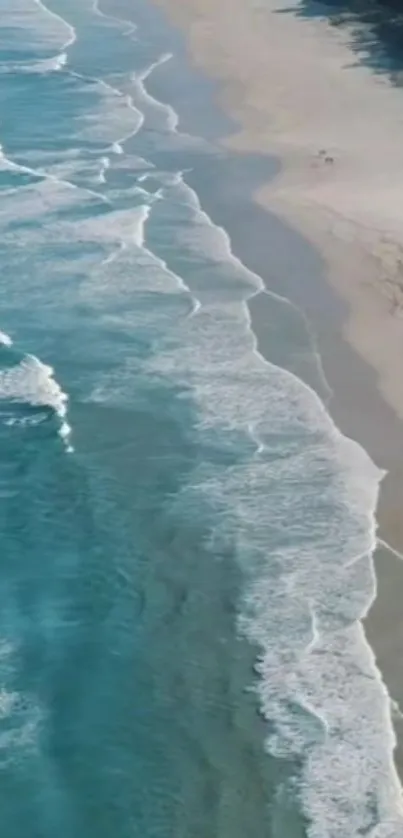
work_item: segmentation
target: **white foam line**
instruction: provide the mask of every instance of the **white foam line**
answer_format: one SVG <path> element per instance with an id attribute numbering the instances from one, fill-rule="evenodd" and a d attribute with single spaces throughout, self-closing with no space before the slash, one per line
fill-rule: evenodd
<path id="1" fill-rule="evenodd" d="M 250 311 L 247 302 L 248 298 L 242 302 L 245 310 L 248 327 L 252 337 L 252 352 L 258 358 L 260 362 L 269 367 L 279 369 L 315 400 L 319 412 L 326 417 L 327 423 L 332 436 L 337 439 L 341 438 L 352 442 L 373 462 L 362 445 L 352 438 L 341 432 L 328 411 L 325 404 L 315 390 L 303 380 L 290 370 L 286 370 L 270 362 L 260 353 L 257 343 L 257 338 L 252 328 Z M 372 543 L 369 552 L 372 553 L 376 547 L 376 535 L 377 525 L 375 514 L 378 501 L 380 483 L 387 473 L 384 469 L 381 469 L 374 464 L 378 473 L 378 487 L 372 510 L 372 525 L 371 529 L 372 537 L 371 541 Z M 360 558 L 367 554 L 364 552 L 358 556 L 356 556 L 347 564 L 353 564 Z"/>
<path id="2" fill-rule="evenodd" d="M 180 288 L 189 295 L 191 301 L 194 307 L 193 311 L 188 315 L 189 317 L 194 316 L 201 307 L 201 303 L 191 292 L 189 288 L 181 277 L 170 270 L 167 264 L 164 260 L 157 256 L 151 251 L 143 245 L 143 250 L 151 256 L 162 268 L 167 275 L 174 279 Z"/>
<path id="3" fill-rule="evenodd" d="M 392 767 L 393 765 L 393 752 L 395 745 L 395 739 L 390 710 L 392 706 L 391 700 L 376 664 L 375 656 L 365 636 L 362 623 L 358 621 L 363 645 L 371 662 L 371 668 L 387 700 L 385 704 L 385 721 L 389 739 L 389 748 Z M 261 363 L 271 366 L 258 350 L 257 339 L 252 328 L 250 312 L 247 303 L 252 298 L 263 291 L 274 299 L 278 299 L 297 310 L 295 306 L 288 299 L 267 290 L 261 277 L 248 272 L 250 276 L 254 276 L 256 290 L 249 295 L 242 303 L 245 313 L 247 326 L 252 334 L 253 346 L 253 353 L 259 358 Z M 324 404 L 314 391 L 293 373 L 288 370 L 288 375 L 315 398 L 316 403 L 319 407 L 321 412 L 326 414 L 332 433 L 339 438 L 343 436 L 333 421 Z M 167 55 L 162 57 L 141 73 L 132 79 L 140 85 L 145 96 L 164 108 L 163 104 L 156 101 L 145 89 L 144 82 L 153 70 L 172 57 Z M 369 513 L 372 522 L 371 531 L 373 547 L 378 543 L 383 545 L 401 559 L 403 556 L 384 542 L 376 540 L 376 520 L 375 516 L 379 492 L 379 482 L 378 489 L 375 493 Z M 146 208 L 138 230 L 136 242 L 144 247 L 144 226 L 149 215 L 150 208 Z M 311 605 L 312 631 L 312 640 L 308 648 L 309 652 L 318 640 L 317 618 Z M 230 239 L 226 231 L 220 228 L 227 242 L 229 258 L 245 270 L 247 269 L 233 253 Z M 178 129 L 178 115 L 170 108 L 171 115 L 170 127 L 173 132 Z M 167 271 L 190 293 L 189 289 L 182 280 L 170 271 L 163 260 L 158 260 Z M 396 770 L 392 768 L 392 776 L 397 789 L 401 789 Z M 374 598 L 376 595 L 376 577 L 373 560 L 370 565 L 374 580 Z M 317 352 L 317 362 L 329 392 L 330 388 L 325 378 L 322 366 L 319 362 L 320 356 Z M 106 17 L 100 10 L 97 0 L 94 1 L 94 12 Z M 254 427 L 249 428 L 256 441 L 257 435 Z M 118 140 L 115 146 L 116 152 L 122 149 Z M 305 704 L 306 708 L 309 712 L 318 712 Z M 257 439 L 258 450 L 264 444 Z M 354 563 L 360 557 L 355 557 L 348 564 Z M 372 597 L 367 607 L 367 611 L 374 600 Z M 214 226 L 208 216 L 204 213 L 210 224 Z M 193 314 L 201 308 L 199 303 Z M 326 730 L 326 720 L 321 719 Z M 311 335 L 312 343 L 318 351 Z M 373 548 L 368 552 L 372 556 Z M 198 211 L 203 212 L 198 204 Z"/>
<path id="4" fill-rule="evenodd" d="M 49 9 L 42 0 L 34 0 L 37 6 L 50 16 L 59 21 L 66 28 L 67 28 L 70 34 L 66 42 L 63 44 L 62 49 L 64 51 L 73 44 L 76 40 L 76 31 L 74 27 L 69 23 L 61 16 L 54 12 Z"/>
<path id="5" fill-rule="evenodd" d="M 330 730 L 330 726 L 328 721 L 324 715 L 315 707 L 308 702 L 305 696 L 300 695 L 302 696 L 298 696 L 298 705 L 309 714 L 320 722 L 320 723 L 323 728 L 325 738 L 328 736 Z"/>
<path id="6" fill-rule="evenodd" d="M 262 365 L 280 370 L 301 387 L 308 394 L 313 397 L 320 412 L 326 417 L 327 423 L 334 437 L 347 439 L 363 451 L 366 451 L 359 443 L 342 433 L 335 423 L 322 399 L 314 389 L 290 370 L 286 370 L 267 360 L 259 351 L 257 337 L 252 327 L 251 316 L 248 301 L 258 294 L 264 292 L 270 297 L 279 301 L 293 309 L 299 315 L 303 314 L 299 308 L 287 298 L 277 293 L 267 289 L 263 280 L 259 275 L 247 268 L 239 258 L 233 253 L 231 240 L 227 231 L 219 225 L 214 223 L 208 215 L 202 208 L 198 197 L 194 190 L 181 178 L 183 184 L 186 188 L 187 192 L 191 193 L 192 200 L 190 204 L 206 221 L 209 227 L 220 232 L 225 242 L 227 259 L 245 274 L 251 278 L 256 288 L 240 302 L 244 309 L 247 327 L 252 339 L 252 352 Z M 378 474 L 378 490 L 375 497 L 372 512 L 371 544 L 369 550 L 371 555 L 376 546 L 376 531 L 377 525 L 375 514 L 378 498 L 380 483 L 387 473 L 376 466 Z M 353 557 L 349 563 L 353 564 L 367 554 L 365 553 Z M 328 393 L 333 393 L 324 375 L 324 383 Z M 164 60 L 169 60 L 168 56 L 153 64 L 149 71 Z M 259 438 L 259 447 L 263 446 L 261 450 L 265 448 L 264 443 Z M 159 260 L 165 269 L 167 264 L 163 260 Z M 187 291 L 191 290 L 183 283 Z"/>
<path id="7" fill-rule="evenodd" d="M 142 71 L 140 73 L 136 74 L 136 78 L 144 81 L 150 76 L 152 72 L 160 66 L 166 63 L 173 58 L 173 53 L 168 52 L 162 54 L 158 59 Z M 164 107 L 168 107 L 158 100 L 155 100 L 148 92 L 147 94 L 149 97 Z"/>
<path id="8" fill-rule="evenodd" d="M 123 144 L 137 134 L 144 122 L 144 115 L 134 104 L 133 99 L 130 94 L 126 94 L 101 78 L 94 76 L 89 76 L 69 70 L 67 75 L 85 81 L 89 81 L 99 85 L 120 98 L 124 98 L 128 108 L 134 113 L 137 119 L 137 124 L 134 129 L 127 134 L 116 139 L 111 146 L 105 148 L 112 151 L 117 154 L 123 154 Z M 110 201 L 103 195 L 85 187 L 77 186 L 71 182 L 62 180 L 40 170 L 30 170 L 21 166 L 19 170 L 35 174 L 42 177 L 46 177 L 60 183 L 71 186 L 72 188 L 83 189 L 87 192 L 101 198 L 106 203 L 110 204 Z M 63 23 L 70 31 L 70 37 L 67 42 L 63 45 L 62 49 L 65 50 L 75 42 L 77 37 L 75 28 L 63 18 L 47 8 L 41 0 L 34 0 L 43 10 Z M 67 55 L 65 53 L 59 57 L 59 63 L 57 69 L 59 69 L 67 63 Z M 103 17 L 114 20 L 109 16 L 105 15 L 99 10 L 97 2 L 95 0 L 93 10 Z M 109 167 L 109 159 L 108 163 L 101 172 L 101 178 L 105 174 L 105 169 Z M 100 182 L 106 182 L 102 178 Z M 9 162 L 13 162 L 8 158 Z"/>
<path id="9" fill-rule="evenodd" d="M 109 15 L 101 11 L 99 4 L 99 0 L 94 0 L 92 8 L 93 12 L 97 15 L 105 19 L 114 21 L 118 24 L 127 25 L 128 28 L 122 32 L 123 36 L 129 37 L 134 34 L 135 34 L 138 28 L 136 24 L 131 21 L 121 18 L 114 16 Z"/>
<path id="10" fill-rule="evenodd" d="M 101 261 L 100 265 L 103 266 L 110 264 L 118 258 L 123 251 L 127 249 L 127 242 L 121 241 L 118 247 L 104 259 Z"/>
<path id="11" fill-rule="evenodd" d="M 377 596 L 377 580 L 373 558 L 373 553 L 377 544 L 376 531 L 377 527 L 376 512 L 378 503 L 380 482 L 385 473 L 379 470 L 380 474 L 377 490 L 374 494 L 373 502 L 368 511 L 368 516 L 371 521 L 370 531 L 372 544 L 370 548 L 346 563 L 345 567 L 350 566 L 360 558 L 367 556 L 371 559 L 370 569 L 373 582 L 373 592 L 361 615 L 355 622 L 360 633 L 363 647 L 370 661 L 373 677 L 379 685 L 385 698 L 384 711 L 384 720 L 389 742 L 388 752 L 390 763 L 391 776 L 396 790 L 397 800 L 401 806 L 401 796 L 402 788 L 395 764 L 393 756 L 396 745 L 396 739 L 392 719 L 392 710 L 391 698 L 377 664 L 375 654 L 366 637 L 363 622 Z M 314 397 L 320 411 L 326 415 L 333 435 L 346 439 L 351 439 L 342 434 L 320 398 L 315 391 L 293 373 L 287 370 L 286 374 Z M 315 614 L 310 606 L 312 622 L 312 639 L 305 652 L 311 652 L 320 638 Z M 277 367 L 261 356 L 257 348 L 256 339 L 252 330 L 255 354 L 268 366 Z M 262 641 L 263 654 L 266 650 L 265 645 Z M 358 447 L 364 450 L 360 444 L 355 442 Z M 400 554 L 396 551 L 392 551 L 401 558 Z M 250 324 L 250 316 L 248 312 L 247 318 Z M 384 543 L 385 547 L 390 547 L 384 542 L 378 543 Z M 324 726 L 327 722 L 323 717 Z M 319 714 L 314 710 L 315 715 Z M 248 308 L 245 302 L 247 312 Z"/>
<path id="12" fill-rule="evenodd" d="M 112 150 L 116 153 L 122 154 L 123 150 L 122 146 L 127 140 L 132 138 L 141 128 L 144 122 L 144 116 L 140 110 L 135 107 L 132 97 L 128 94 L 125 94 L 117 88 L 106 82 L 102 78 L 84 75 L 73 71 L 68 71 L 71 76 L 78 78 L 84 81 L 91 81 L 102 86 L 107 90 L 112 92 L 119 97 L 124 97 L 128 107 L 136 116 L 138 121 L 134 130 L 116 140 L 112 145 Z M 63 45 L 62 49 L 65 50 L 75 42 L 77 37 L 75 28 L 59 15 L 49 10 L 41 0 L 34 1 L 49 14 L 62 22 L 70 31 L 70 37 L 67 42 Z M 97 0 L 94 0 L 93 11 L 102 17 L 120 22 L 126 23 L 126 21 L 121 21 L 117 18 L 113 18 L 104 14 L 99 8 Z M 67 54 L 60 57 L 59 69 L 67 63 Z M 131 34 L 138 28 L 133 24 L 131 27 L 131 31 L 123 34 Z"/>
<path id="13" fill-rule="evenodd" d="M 140 209 L 138 225 L 133 237 L 133 239 L 136 245 L 144 250 L 147 250 L 144 248 L 145 234 L 145 226 L 146 222 L 149 217 L 151 210 L 151 205 L 143 205 Z"/>
<path id="14" fill-rule="evenodd" d="M 396 745 L 396 739 L 392 721 L 391 704 L 391 698 L 377 664 L 375 654 L 366 637 L 363 622 L 377 596 L 377 579 L 373 557 L 377 543 L 382 543 L 400 558 L 403 558 L 399 553 L 391 548 L 384 542 L 378 542 L 376 535 L 377 525 L 376 516 L 381 478 L 387 473 L 379 471 L 380 475 L 378 485 L 368 515 L 371 521 L 370 534 L 372 544 L 369 549 L 347 563 L 346 568 L 365 556 L 371 558 L 370 569 L 373 585 L 373 593 L 356 623 L 360 633 L 363 647 L 370 661 L 373 677 L 379 685 L 385 698 L 384 711 L 384 720 L 389 742 L 388 752 L 389 756 L 391 775 L 396 791 L 397 801 L 401 806 L 401 796 L 402 788 L 395 764 L 393 756 Z M 350 439 L 343 435 L 328 412 L 323 402 L 312 388 L 290 371 L 286 371 L 288 375 L 314 397 L 321 410 L 328 417 L 333 436 Z M 311 610 L 312 618 L 312 640 L 308 647 L 307 652 L 312 650 L 320 637 L 315 613 Z M 257 348 L 256 338 L 254 335 L 254 353 L 266 363 L 266 359 L 262 358 Z M 246 304 L 248 321 L 250 322 L 249 310 Z M 323 716 L 322 720 L 327 727 L 326 720 Z M 355 442 L 363 451 L 362 446 Z M 264 652 L 266 646 L 262 645 Z"/>
<path id="15" fill-rule="evenodd" d="M 193 144 L 196 138 L 192 135 L 179 130 L 180 117 L 173 107 L 167 103 L 162 102 L 151 95 L 147 89 L 144 83 L 154 70 L 174 57 L 173 53 L 164 53 L 156 61 L 141 71 L 133 73 L 131 77 L 132 82 L 136 85 L 140 95 L 145 100 L 154 104 L 158 109 L 168 113 L 167 124 L 165 131 L 176 135 L 181 138 L 190 140 Z M 216 152 L 217 147 L 198 137 L 198 143 L 202 143 L 203 149 Z"/>
<path id="16" fill-rule="evenodd" d="M 110 151 L 117 155 L 123 155 L 124 151 L 124 150 L 120 142 L 116 141 L 112 143 L 112 144 L 109 148 Z"/>
<path id="17" fill-rule="evenodd" d="M 311 602 L 309 604 L 309 609 L 311 616 L 311 620 L 312 638 L 305 650 L 305 654 L 311 652 L 314 648 L 318 642 L 320 638 L 320 633 L 318 627 L 317 618 L 316 613 Z"/>
<path id="18" fill-rule="evenodd" d="M 273 298 L 276 298 L 296 309 L 296 308 L 288 299 L 267 290 L 261 278 L 248 272 L 250 276 L 254 276 L 256 289 L 242 303 L 245 313 L 248 328 L 252 334 L 253 346 L 253 353 L 259 358 L 260 362 L 268 366 L 273 366 L 260 353 L 257 346 L 257 339 L 252 328 L 250 313 L 247 303 L 247 301 L 263 291 Z M 139 75 L 135 76 L 134 80 L 142 86 L 145 95 L 160 106 L 165 107 L 171 112 L 172 116 L 170 125 L 171 131 L 176 131 L 178 126 L 178 116 L 173 110 L 159 102 L 149 95 L 144 86 L 144 82 L 153 70 L 172 57 L 166 55 L 153 64 Z M 288 370 L 288 375 L 301 387 L 315 397 L 316 404 L 320 407 L 321 412 L 326 414 L 331 429 L 334 435 L 341 437 L 341 433 L 328 413 L 322 401 L 312 389 L 294 374 Z M 359 624 L 363 644 L 371 660 L 371 668 L 374 672 L 374 676 L 381 685 L 384 693 L 388 701 L 388 707 L 391 707 L 391 701 L 380 673 L 377 667 L 374 654 L 366 639 L 361 622 Z M 145 207 L 141 221 L 135 237 L 136 244 L 144 248 L 144 228 L 150 212 L 150 207 Z M 390 742 L 391 761 L 393 764 L 393 751 L 395 744 L 395 740 L 390 712 L 387 712 L 385 704 L 385 720 L 388 731 Z M 228 246 L 228 252 L 231 260 L 241 266 L 243 270 L 246 270 L 245 266 L 234 255 L 232 251 L 230 238 L 223 228 L 219 228 L 226 239 Z M 373 507 L 370 511 L 372 522 L 372 532 L 374 536 L 374 547 L 376 544 L 376 526 L 375 513 L 377 504 L 379 488 L 378 483 L 378 491 L 375 495 Z M 160 263 L 176 281 L 180 283 L 185 290 L 190 293 L 190 290 L 180 278 L 168 269 L 166 264 L 163 260 L 157 259 Z M 317 634 L 316 615 L 312 612 L 312 646 L 317 640 Z M 403 556 L 384 542 L 378 541 L 401 559 Z M 102 15 L 104 17 L 110 17 L 103 14 L 99 8 L 97 0 L 95 0 L 93 8 L 95 13 Z M 121 149 L 121 143 L 124 139 L 117 140 L 114 146 L 114 150 L 118 153 Z M 40 176 L 47 177 L 43 173 L 16 166 L 22 170 L 29 171 Z M 372 560 L 371 568 L 376 584 L 376 577 Z M 400 785 L 395 771 L 396 777 L 396 786 L 400 789 Z M 199 212 L 202 212 L 200 203 L 198 207 Z M 116 18 L 109 18 L 124 23 Z M 109 258 L 116 258 L 116 253 Z M 37 0 L 39 6 L 44 4 Z M 54 180 L 60 181 L 56 178 L 49 176 Z M 208 219 L 209 223 L 213 226 L 211 220 Z M 71 30 L 74 34 L 75 40 L 75 30 Z M 74 185 L 67 182 L 70 187 Z M 330 390 L 329 386 L 326 381 L 328 389 Z M 207 219 L 209 217 L 203 213 Z M 152 254 L 153 258 L 158 258 Z M 357 556 L 352 562 L 357 560 Z M 256 433 L 253 427 L 253 433 Z M 308 711 L 312 709 L 307 707 Z"/>
<path id="19" fill-rule="evenodd" d="M 32 405 L 48 407 L 58 416 L 60 421 L 58 433 L 63 440 L 68 452 L 73 450 L 70 442 L 71 428 L 67 420 L 67 414 L 68 396 L 61 388 L 54 375 L 54 371 L 52 367 L 44 363 L 36 356 L 32 354 L 27 354 L 14 366 L 1 371 L 0 376 L 0 382 L 1 388 L 0 399 L 6 398 L 14 402 L 25 402 Z M 5 345 L 11 345 L 11 339 L 5 334 Z M 11 419 L 8 423 L 9 425 L 18 424 Z"/>
<path id="20" fill-rule="evenodd" d="M 391 707 L 391 698 L 384 682 L 380 671 L 377 666 L 375 654 L 367 640 L 362 622 L 359 620 L 358 625 L 361 632 L 363 641 L 372 664 L 376 679 L 380 685 L 385 698 L 384 711 L 384 720 L 386 724 L 386 728 L 389 735 L 390 755 L 390 761 L 391 775 L 394 781 L 395 788 L 398 795 L 398 801 L 400 810 L 403 816 L 403 809 L 402 788 L 393 757 L 393 755 L 397 742 L 392 720 Z"/>
<path id="21" fill-rule="evenodd" d="M 208 225 L 221 233 L 226 243 L 227 254 L 229 261 L 250 277 L 256 286 L 256 290 L 251 292 L 245 300 L 249 329 L 253 333 L 256 346 L 256 352 L 263 361 L 267 361 L 257 349 L 257 338 L 252 328 L 251 317 L 248 305 L 248 301 L 252 299 L 260 293 L 264 293 L 269 297 L 280 302 L 291 309 L 297 314 L 303 318 L 311 344 L 312 353 L 316 360 L 319 374 L 325 391 L 329 400 L 333 395 L 333 391 L 328 382 L 325 374 L 321 357 L 318 348 L 317 341 L 309 322 L 304 312 L 291 301 L 287 298 L 267 288 L 261 276 L 256 273 L 245 266 L 241 260 L 233 253 L 231 239 L 227 231 L 219 225 L 214 223 L 207 213 L 203 210 L 198 197 L 194 190 L 185 181 L 182 176 L 181 179 L 186 188 L 192 193 L 192 199 L 193 208 L 204 217 Z"/>
<path id="22" fill-rule="evenodd" d="M 10 169 L 32 175 L 35 177 L 42 178 L 66 187 L 72 189 L 84 192 L 93 196 L 110 206 L 111 204 L 110 200 L 105 196 L 103 194 L 84 186 L 80 186 L 69 181 L 58 177 L 41 169 L 35 169 L 22 164 L 15 163 L 15 162 L 4 154 L 3 148 L 0 144 L 0 160 L 4 161 L 9 167 Z M 18 190 L 10 190 L 14 192 Z"/>
<path id="23" fill-rule="evenodd" d="M 137 85 L 139 91 L 143 98 L 156 104 L 158 108 L 166 111 L 168 115 L 167 120 L 167 130 L 171 133 L 178 133 L 179 120 L 179 116 L 172 106 L 166 103 L 161 102 L 151 95 L 146 88 L 144 83 L 154 70 L 173 58 L 173 53 L 165 53 L 154 62 L 142 71 L 133 73 L 131 76 L 133 83 Z"/>
<path id="24" fill-rule="evenodd" d="M 8 75 L 16 73 L 31 74 L 35 73 L 40 74 L 45 74 L 51 72 L 58 72 L 67 64 L 67 53 L 63 52 L 54 56 L 54 57 L 37 61 L 17 61 L 6 65 L 8 66 L 0 66 L 0 75 Z"/>
<path id="25" fill-rule="evenodd" d="M 54 369 L 49 365 L 43 363 L 36 355 L 29 354 L 25 357 L 35 362 L 44 372 L 47 376 L 53 390 L 55 397 L 54 401 L 49 400 L 48 404 L 55 410 L 61 421 L 59 435 L 65 443 L 67 452 L 72 454 L 74 450 L 71 444 L 70 440 L 72 432 L 72 428 L 67 421 L 68 401 L 68 396 L 61 388 L 54 376 Z"/>
<path id="26" fill-rule="evenodd" d="M 368 550 L 358 554 L 350 559 L 344 566 L 346 568 L 350 568 L 359 562 L 368 555 L 373 555 L 376 549 L 378 542 L 376 532 L 377 528 L 377 524 L 376 519 L 374 514 L 374 526 L 372 530 L 372 539 L 371 544 Z"/>
<path id="27" fill-rule="evenodd" d="M 128 140 L 135 136 L 140 130 L 144 123 L 144 115 L 134 104 L 133 99 L 130 94 L 126 94 L 102 79 L 98 77 L 89 76 L 78 73 L 70 70 L 68 74 L 83 81 L 89 81 L 104 87 L 107 91 L 111 91 L 112 93 L 120 98 L 123 98 L 129 110 L 130 110 L 136 115 L 137 121 L 136 127 L 126 135 L 116 139 L 111 146 L 107 146 L 107 150 L 111 150 L 117 154 L 123 154 L 123 144 Z"/>
<path id="28" fill-rule="evenodd" d="M 100 168 L 98 177 L 98 181 L 101 185 L 106 183 L 106 172 L 110 167 L 110 161 L 109 157 L 105 156 L 101 158 L 100 163 Z"/>
<path id="29" fill-rule="evenodd" d="M 265 449 L 265 447 L 263 443 L 260 439 L 253 423 L 248 423 L 247 427 L 249 435 L 255 444 L 256 446 L 255 456 L 262 454 Z M 192 313 L 195 314 L 196 312 Z"/>
<path id="30" fill-rule="evenodd" d="M 66 52 L 62 52 L 58 57 L 59 58 L 55 58 L 55 65 L 57 62 L 57 66 L 55 66 L 55 69 L 60 69 L 67 64 L 67 59 L 68 57 Z"/>
<path id="31" fill-rule="evenodd" d="M 389 544 L 384 540 L 378 538 L 377 540 L 377 544 L 389 551 L 390 553 L 400 560 L 403 560 L 403 554 Z"/>
<path id="32" fill-rule="evenodd" d="M 193 306 L 193 311 L 187 316 L 189 317 L 194 316 L 201 309 L 201 303 L 192 293 L 190 289 L 181 277 L 170 269 L 165 261 L 145 246 L 145 240 L 146 236 L 145 232 L 146 224 L 149 218 L 152 207 L 152 205 L 144 205 L 142 214 L 140 218 L 140 223 L 134 242 L 158 264 L 159 264 L 165 273 L 174 280 L 179 287 L 189 296 Z"/>
<path id="33" fill-rule="evenodd" d="M 396 742 L 392 723 L 390 697 L 380 671 L 377 666 L 374 653 L 366 637 L 362 621 L 368 612 L 376 596 L 377 590 L 377 583 L 373 555 L 377 542 L 377 530 L 376 511 L 378 503 L 380 483 L 386 473 L 377 468 L 378 474 L 377 484 L 371 493 L 366 511 L 369 527 L 369 541 L 368 548 L 359 555 L 352 558 L 346 565 L 351 565 L 367 555 L 370 561 L 370 572 L 373 584 L 372 593 L 359 618 L 355 621 L 358 629 L 363 651 L 367 656 L 374 679 L 379 685 L 385 700 L 383 708 L 383 716 L 388 740 L 386 744 L 388 759 L 390 763 L 391 776 L 397 795 L 401 795 L 401 786 L 393 760 L 393 754 Z M 243 300 L 241 304 L 244 308 L 247 327 L 252 337 L 252 350 L 254 354 L 265 367 L 277 368 L 272 364 L 259 352 L 256 335 L 253 331 L 248 301 L 263 290 L 274 299 L 278 299 L 299 311 L 290 301 L 277 294 L 267 291 L 261 277 L 247 270 L 240 260 L 232 252 L 230 237 L 223 228 L 219 228 L 227 244 L 228 257 L 245 271 L 253 278 L 256 289 Z M 326 422 L 331 433 L 336 439 L 350 439 L 341 433 L 327 409 L 323 401 L 311 387 L 289 370 L 282 371 L 314 400 L 318 409 L 326 418 Z M 314 610 L 310 604 L 312 627 L 312 638 L 305 653 L 309 653 L 319 641 L 320 637 L 317 618 Z M 203 211 L 197 197 L 192 190 L 194 203 L 198 212 L 202 213 L 209 224 L 217 228 Z M 256 442 L 258 435 L 253 426 L 248 426 Z M 324 729 L 328 730 L 328 721 L 322 717 Z M 317 717 L 317 712 L 312 710 L 304 700 L 304 705 L 308 711 L 313 711 Z M 262 640 L 262 650 L 264 655 L 266 651 L 265 644 Z M 403 558 L 397 551 L 393 551 L 399 558 Z M 355 442 L 358 448 L 364 451 L 363 447 Z"/>
<path id="34" fill-rule="evenodd" d="M 189 319 L 195 316 L 200 310 L 202 306 L 200 300 L 192 295 L 191 294 L 192 298 L 193 306 L 192 310 L 189 314 L 188 317 Z M 190 289 L 189 292 L 190 294 Z"/>

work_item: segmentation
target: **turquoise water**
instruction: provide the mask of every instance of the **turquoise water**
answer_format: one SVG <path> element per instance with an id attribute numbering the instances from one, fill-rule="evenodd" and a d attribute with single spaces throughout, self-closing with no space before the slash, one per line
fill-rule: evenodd
<path id="1" fill-rule="evenodd" d="M 247 304 L 263 291 L 263 280 L 235 258 L 227 232 L 214 225 L 190 183 L 231 162 L 214 139 L 226 123 L 213 104 L 211 88 L 186 67 L 182 43 L 151 4 L 81 0 L 0 0 L 1 283 L 0 288 L 0 830 L 8 838 L 93 838 L 250 837 L 321 838 L 399 835 L 398 784 L 391 760 L 393 743 L 388 700 L 360 625 L 376 589 L 371 558 L 375 537 L 374 509 L 381 475 L 362 449 L 339 434 L 320 399 L 328 387 L 303 315 L 281 295 L 266 294 L 265 358 L 258 353 Z M 188 103 L 185 124 L 173 103 Z M 162 99 L 151 96 L 153 77 Z"/>

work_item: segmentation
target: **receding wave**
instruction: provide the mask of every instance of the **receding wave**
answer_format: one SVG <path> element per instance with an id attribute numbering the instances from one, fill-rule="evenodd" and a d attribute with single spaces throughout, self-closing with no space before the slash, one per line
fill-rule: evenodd
<path id="1" fill-rule="evenodd" d="M 36 58 L 47 57 L 50 51 L 55 50 L 62 52 L 73 44 L 76 36 L 74 28 L 59 16 L 49 10 L 41 0 L 15 0 L 11 3 L 6 0 L 0 0 L 0 13 L 2 24 L 0 35 L 0 50 L 9 55 L 13 55 L 16 60 L 26 60 L 28 53 Z"/>
<path id="2" fill-rule="evenodd" d="M 198 267 L 190 286 L 202 303 L 190 322 L 183 321 L 175 348 L 151 360 L 151 367 L 191 384 L 200 406 L 200 431 L 250 435 L 256 447 L 251 461 L 211 474 L 206 466 L 202 467 L 193 488 L 221 511 L 218 527 L 235 541 L 238 559 L 248 581 L 239 628 L 262 650 L 257 666 L 261 707 L 272 731 L 265 746 L 277 758 L 296 758 L 301 766 L 299 793 L 312 838 L 360 835 L 373 815 L 373 804 L 377 800 L 376 833 L 397 837 L 402 830 L 401 789 L 393 762 L 394 736 L 391 724 L 390 701 L 360 623 L 374 599 L 376 585 L 371 555 L 376 543 L 376 509 L 379 485 L 383 475 L 360 446 L 340 434 L 317 394 L 296 376 L 266 361 L 257 351 L 246 304 L 262 282 L 232 256 L 229 239 L 202 212 L 196 195 L 179 180 L 165 189 L 165 198 L 172 201 L 170 208 L 155 207 L 176 245 Z"/>
<path id="3" fill-rule="evenodd" d="M 67 63 L 67 52 L 63 52 L 54 56 L 37 61 L 22 61 L 14 63 L 11 62 L 3 65 L 0 64 L 0 75 L 20 73 L 21 74 L 45 74 L 61 70 Z"/>

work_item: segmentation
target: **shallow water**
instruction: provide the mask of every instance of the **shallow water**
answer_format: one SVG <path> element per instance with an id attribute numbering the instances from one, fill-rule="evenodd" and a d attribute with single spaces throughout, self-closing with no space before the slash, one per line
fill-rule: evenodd
<path id="1" fill-rule="evenodd" d="M 229 159 L 213 140 L 222 125 L 202 80 L 193 81 L 204 116 L 189 116 L 183 134 L 171 90 L 187 98 L 190 85 L 179 41 L 151 5 L 64 0 L 1 2 L 0 105 L 1 270 L 0 401 L 0 529 L 3 560 L 0 575 L 0 825 L 7 836 L 164 836 L 318 836 L 399 835 L 398 781 L 393 766 L 389 701 L 359 623 L 376 591 L 371 555 L 375 540 L 375 507 L 381 474 L 361 448 L 338 433 L 320 398 L 328 392 L 314 342 L 304 316 L 280 294 L 266 294 L 267 334 L 264 359 L 258 352 L 247 305 L 263 290 L 262 279 L 235 258 L 227 232 L 214 225 L 185 179 L 190 168 L 193 182 Z M 161 102 L 149 94 L 153 72 L 161 90 Z"/>

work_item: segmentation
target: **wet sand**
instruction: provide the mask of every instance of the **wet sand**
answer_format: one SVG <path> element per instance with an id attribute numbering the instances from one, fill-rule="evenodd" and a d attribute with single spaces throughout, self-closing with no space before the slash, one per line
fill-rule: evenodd
<path id="1" fill-rule="evenodd" d="M 343 432 L 360 442 L 387 473 L 382 485 L 378 509 L 380 546 L 375 557 L 379 592 L 366 621 L 366 631 L 392 698 L 403 708 L 403 608 L 403 561 L 382 545 L 383 540 L 403 556 L 403 378 L 400 367 L 403 350 L 403 206 L 399 174 L 403 169 L 401 129 L 403 122 L 403 93 L 365 67 L 358 67 L 349 46 L 349 32 L 331 29 L 325 20 L 299 20 L 282 0 L 251 10 L 244 0 L 191 0 L 185 5 L 178 0 L 156 0 L 186 32 L 192 60 L 220 83 L 220 102 L 242 128 L 221 142 L 240 153 L 235 170 L 221 166 L 216 191 L 211 188 L 217 174 L 212 171 L 207 183 L 197 182 L 197 192 L 213 220 L 228 229 L 236 256 L 265 279 L 266 287 L 288 297 L 304 310 L 316 337 L 326 376 L 333 393 L 328 402 L 331 414 Z M 245 152 L 279 157 L 284 169 L 267 183 L 259 182 L 245 161 Z M 252 324 L 264 355 L 267 314 L 263 294 L 251 301 Z M 403 778 L 403 717 L 395 713 L 394 720 L 399 739 L 395 760 Z M 300 237 L 294 250 L 289 250 L 290 234 Z"/>

